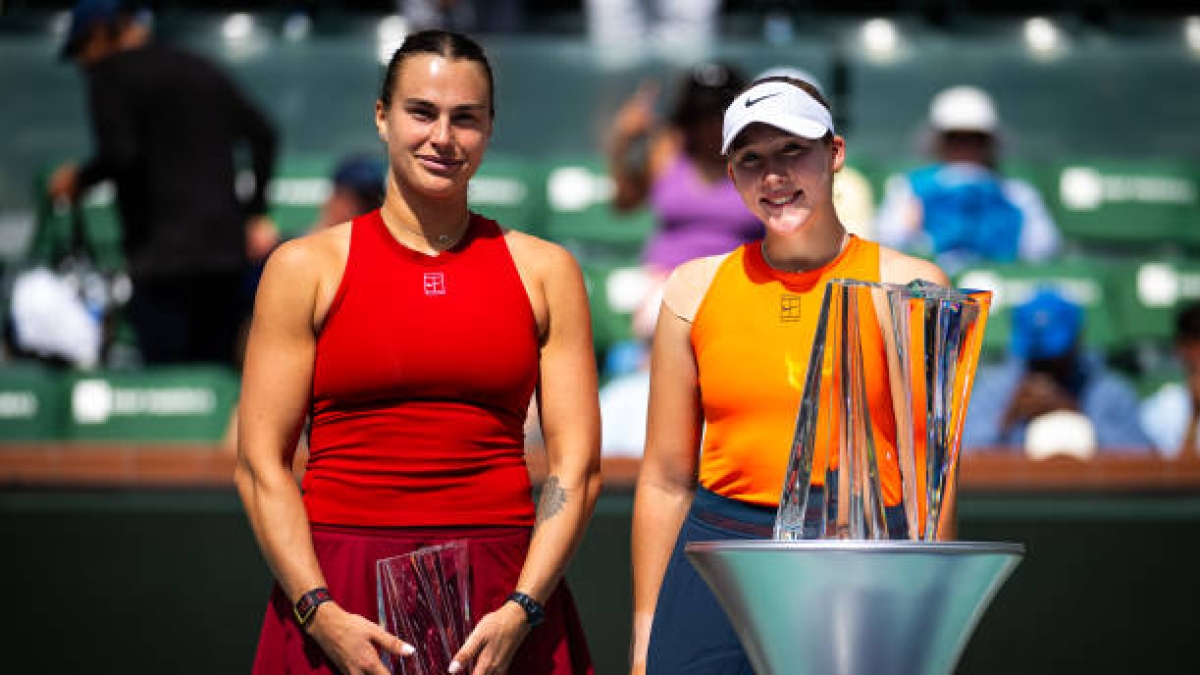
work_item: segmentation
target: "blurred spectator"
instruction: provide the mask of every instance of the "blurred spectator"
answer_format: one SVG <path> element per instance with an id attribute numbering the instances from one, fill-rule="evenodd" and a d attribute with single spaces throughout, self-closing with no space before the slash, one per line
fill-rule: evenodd
<path id="1" fill-rule="evenodd" d="M 588 35 L 601 58 L 610 60 L 633 59 L 644 46 L 658 47 L 662 54 L 690 60 L 704 53 L 715 37 L 720 5 L 719 0 L 585 0 L 584 7 Z"/>
<path id="2" fill-rule="evenodd" d="M 648 367 L 639 367 L 638 369 L 619 376 L 604 385 L 599 392 L 599 400 L 601 411 L 601 451 L 603 456 L 618 456 L 641 457 L 645 445 L 650 373 Z"/>
<path id="3" fill-rule="evenodd" d="M 516 32 L 523 25 L 523 0 L 397 0 L 398 11 L 410 24 L 409 29 L 414 32 L 432 28 L 470 32 Z"/>
<path id="4" fill-rule="evenodd" d="M 322 206 L 312 229 L 317 230 L 348 221 L 357 216 L 380 208 L 384 200 L 387 167 L 382 157 L 368 154 L 355 154 L 343 158 L 334 169 L 330 179 L 332 186 L 331 193 Z"/>
<path id="5" fill-rule="evenodd" d="M 680 80 L 669 119 L 664 123 L 655 115 L 655 102 L 660 91 L 656 82 L 644 82 L 614 118 L 608 145 L 609 167 L 615 183 L 614 207 L 622 212 L 650 205 L 657 227 L 642 251 L 642 262 L 650 280 L 646 303 L 634 316 L 634 333 L 642 337 L 651 336 L 658 309 L 660 284 L 678 264 L 694 258 L 727 252 L 762 235 L 762 224 L 746 209 L 727 174 L 725 159 L 720 151 L 724 109 L 746 82 L 742 74 L 733 67 L 719 63 L 703 63 L 690 68 Z"/>
<path id="6" fill-rule="evenodd" d="M 603 454 L 640 454 L 644 443 L 648 382 L 647 346 L 654 329 L 661 300 L 662 283 L 677 265 L 694 258 L 728 252 L 741 244 L 762 236 L 762 224 L 745 207 L 728 176 L 725 159 L 720 150 L 724 110 L 746 81 L 739 71 L 722 63 L 703 63 L 690 68 L 680 80 L 669 119 L 664 123 L 657 118 L 654 108 L 660 90 L 656 82 L 645 82 L 615 116 L 608 146 L 610 171 L 615 183 L 614 207 L 622 212 L 650 205 L 657 226 L 641 253 L 646 293 L 632 317 L 634 342 L 614 346 L 607 365 L 619 363 L 622 367 L 604 369 L 609 380 L 601 390 Z"/>
<path id="7" fill-rule="evenodd" d="M 151 40 L 147 20 L 117 0 L 81 0 L 74 8 L 62 56 L 78 63 L 86 79 L 95 147 L 94 155 L 80 166 L 65 164 L 54 171 L 47 190 L 51 199 L 77 201 L 90 186 L 112 179 L 123 228 L 123 249 L 134 290 L 125 311 L 135 331 L 143 360 L 149 364 L 206 361 L 235 363 L 236 336 L 251 303 L 243 289 L 248 260 L 263 256 L 279 237 L 266 212 L 265 188 L 271 178 L 276 151 L 276 135 L 268 121 L 228 77 L 206 59 Z M 244 202 L 235 191 L 235 150 L 247 145 L 254 175 L 253 191 Z"/>
<path id="8" fill-rule="evenodd" d="M 1137 393 L 1125 379 L 1107 369 L 1099 356 L 1082 353 L 1084 310 L 1051 288 L 1042 288 L 1029 300 L 1013 310 L 1010 358 L 1003 363 L 981 366 L 977 373 L 964 427 L 964 446 L 967 450 L 985 448 L 1019 448 L 1036 457 L 1059 452 L 1089 457 L 1094 451 L 1132 453 L 1151 452 L 1150 442 L 1132 411 L 1137 410 Z"/>
<path id="9" fill-rule="evenodd" d="M 1058 254 L 1060 235 L 1036 187 L 1023 180 L 999 174 L 1000 120 L 990 95 L 975 87 L 958 86 L 941 91 L 932 101 L 929 116 L 934 164 L 890 179 L 875 219 L 875 230 L 880 243 L 936 259 L 951 275 L 974 261 L 1044 260 Z"/>
<path id="10" fill-rule="evenodd" d="M 1166 457 L 1196 457 L 1198 452 L 1197 435 L 1200 422 L 1200 303 L 1193 303 L 1180 311 L 1176 317 L 1175 352 L 1187 381 L 1181 382 L 1170 382 L 1163 385 L 1142 404 L 1140 414 L 1142 424 L 1160 453 Z"/>

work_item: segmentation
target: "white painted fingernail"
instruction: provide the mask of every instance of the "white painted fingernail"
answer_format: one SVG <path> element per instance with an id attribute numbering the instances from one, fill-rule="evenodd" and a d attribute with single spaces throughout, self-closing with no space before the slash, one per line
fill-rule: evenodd
<path id="1" fill-rule="evenodd" d="M 401 652 L 402 656 L 410 656 L 415 652 L 415 648 L 411 645 L 406 643 L 402 645 Z"/>
<path id="2" fill-rule="evenodd" d="M 452 675 L 458 673 L 461 669 L 461 664 L 457 661 L 452 661 L 449 667 L 448 672 Z"/>

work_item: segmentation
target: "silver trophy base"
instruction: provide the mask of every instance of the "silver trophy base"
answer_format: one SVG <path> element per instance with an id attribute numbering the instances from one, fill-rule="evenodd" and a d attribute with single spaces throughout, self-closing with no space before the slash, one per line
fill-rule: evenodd
<path id="1" fill-rule="evenodd" d="M 1024 555 L 1024 546 L 1010 543 L 815 540 L 793 541 L 760 540 L 695 542 L 688 544 L 685 552 L 715 594 L 735 628 L 758 675 L 944 675 L 951 673 L 986 607 Z"/>

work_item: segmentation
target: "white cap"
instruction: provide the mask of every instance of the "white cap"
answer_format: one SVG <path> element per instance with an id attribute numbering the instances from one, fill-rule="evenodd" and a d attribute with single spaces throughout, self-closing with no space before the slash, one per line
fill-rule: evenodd
<path id="1" fill-rule="evenodd" d="M 935 96 L 931 103 L 929 115 L 930 126 L 937 132 L 958 131 L 978 132 L 992 134 L 998 130 L 999 118 L 994 104 L 990 96 L 981 89 L 970 86 L 956 86 L 944 90 Z"/>
<path id="2" fill-rule="evenodd" d="M 750 124 L 763 123 L 805 138 L 818 139 L 835 130 L 829 110 L 804 90 L 788 82 L 772 81 L 754 85 L 735 98 L 726 110 L 724 118 L 722 152 L 727 153 L 734 139 Z"/>
<path id="3" fill-rule="evenodd" d="M 1095 457 L 1097 446 L 1095 427 L 1088 417 L 1078 411 L 1058 410 L 1037 416 L 1029 422 L 1026 429 L 1025 446 L 1026 455 L 1034 459 L 1044 459 L 1057 455 L 1063 455 L 1085 460 Z"/>

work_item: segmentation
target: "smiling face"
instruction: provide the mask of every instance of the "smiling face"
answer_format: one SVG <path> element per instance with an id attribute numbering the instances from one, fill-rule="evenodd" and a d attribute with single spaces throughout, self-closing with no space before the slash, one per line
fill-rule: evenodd
<path id="1" fill-rule="evenodd" d="M 433 54 L 415 54 L 400 63 L 394 79 L 390 103 L 376 102 L 376 123 L 380 138 L 386 143 L 391 169 L 391 178 L 403 192 L 414 192 L 432 198 L 465 197 L 469 180 L 481 163 L 491 134 L 490 87 L 484 68 L 475 61 L 445 57 Z"/>
<path id="2" fill-rule="evenodd" d="M 840 136 L 824 139 L 811 140 L 758 122 L 747 127 L 737 138 L 729 156 L 729 174 L 745 204 L 764 224 L 769 231 L 784 235 L 809 227 L 823 218 L 836 218 L 832 196 L 833 178 L 844 162 L 844 141 Z"/>

